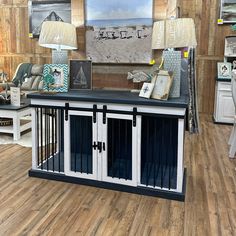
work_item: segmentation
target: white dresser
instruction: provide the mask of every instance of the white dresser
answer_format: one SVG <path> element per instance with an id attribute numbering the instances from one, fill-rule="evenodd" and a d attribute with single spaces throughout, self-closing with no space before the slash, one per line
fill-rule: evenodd
<path id="1" fill-rule="evenodd" d="M 214 112 L 214 121 L 217 123 L 229 123 L 229 124 L 233 123 L 234 119 L 235 110 L 232 97 L 231 82 L 229 79 L 216 79 L 215 97 Z"/>

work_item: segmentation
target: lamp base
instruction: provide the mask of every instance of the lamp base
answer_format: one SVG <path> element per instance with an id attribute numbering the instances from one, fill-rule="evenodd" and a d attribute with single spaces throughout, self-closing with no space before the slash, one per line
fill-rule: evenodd
<path id="1" fill-rule="evenodd" d="M 57 51 L 59 50 L 52 50 L 52 64 L 68 64 L 68 52 L 65 50 Z"/>

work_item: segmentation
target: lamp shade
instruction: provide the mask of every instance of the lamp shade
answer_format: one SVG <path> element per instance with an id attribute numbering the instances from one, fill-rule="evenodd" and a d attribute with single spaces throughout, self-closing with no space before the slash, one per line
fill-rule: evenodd
<path id="1" fill-rule="evenodd" d="M 159 49 L 174 48 L 189 47 L 191 46 L 196 48 L 197 44 L 195 30 L 195 25 L 193 19 L 189 18 L 181 18 L 177 19 L 174 19 L 154 22 L 152 37 L 152 49 Z"/>
<path id="2" fill-rule="evenodd" d="M 67 23 L 59 21 L 46 21 L 44 22 L 43 22 L 40 34 L 39 41 L 39 45 L 43 47 L 50 48 L 58 50 L 64 49 L 66 50 L 70 50 L 77 49 L 77 44 L 76 29 L 74 25 Z"/>

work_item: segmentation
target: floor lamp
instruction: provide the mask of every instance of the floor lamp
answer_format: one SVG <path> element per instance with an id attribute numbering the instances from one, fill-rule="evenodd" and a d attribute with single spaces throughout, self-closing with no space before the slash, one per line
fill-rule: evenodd
<path id="1" fill-rule="evenodd" d="M 76 29 L 74 25 L 67 23 L 59 21 L 47 21 L 43 22 L 40 34 L 39 40 L 39 44 L 40 46 L 53 49 L 52 52 L 52 63 L 55 64 L 68 64 L 68 54 L 67 50 L 72 50 L 77 49 L 77 44 Z"/>

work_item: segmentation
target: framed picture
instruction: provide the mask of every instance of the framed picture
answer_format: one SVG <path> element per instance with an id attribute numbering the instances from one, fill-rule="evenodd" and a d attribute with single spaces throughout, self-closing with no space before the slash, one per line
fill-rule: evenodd
<path id="1" fill-rule="evenodd" d="M 154 87 L 154 84 L 152 83 L 144 83 L 140 92 L 139 96 L 142 97 L 146 98 L 150 98 L 151 95 Z"/>
<path id="2" fill-rule="evenodd" d="M 154 83 L 154 86 L 153 91 L 151 97 L 155 99 L 166 100 L 168 99 L 169 95 L 173 80 L 173 73 L 166 71 L 162 70 L 161 69 L 153 80 L 152 83 Z"/>
<path id="3" fill-rule="evenodd" d="M 43 76 L 43 89 L 44 91 L 53 92 L 67 92 L 68 90 L 68 65 L 66 64 L 46 64 L 44 65 Z"/>
<path id="4" fill-rule="evenodd" d="M 29 37 L 34 38 L 38 38 L 40 34 L 41 28 L 42 23 L 45 21 L 61 21 L 69 23 L 71 23 L 71 0 L 57 0 L 52 1 L 48 0 L 43 1 L 29 0 L 28 3 L 29 25 Z"/>
<path id="5" fill-rule="evenodd" d="M 232 65 L 231 63 L 219 62 L 217 64 L 218 74 L 218 78 L 229 79 L 231 79 L 231 69 Z"/>
<path id="6" fill-rule="evenodd" d="M 225 39 L 225 49 L 224 56 L 227 57 L 236 57 L 236 36 L 227 36 Z"/>
<path id="7" fill-rule="evenodd" d="M 92 61 L 90 60 L 70 60 L 70 88 L 71 90 L 88 89 L 92 89 Z"/>
<path id="8" fill-rule="evenodd" d="M 224 23 L 236 23 L 236 1 L 234 0 L 221 0 L 220 3 L 220 20 L 221 24 Z"/>
<path id="9" fill-rule="evenodd" d="M 94 62 L 92 63 L 138 63 L 147 64 L 151 61 L 152 57 L 151 40 L 153 20 L 153 0 L 134 0 L 130 1 L 124 0 L 103 1 L 102 5 L 101 2 L 96 0 L 85 0 L 85 11 L 86 17 L 85 21 L 86 29 L 86 57 Z"/>

